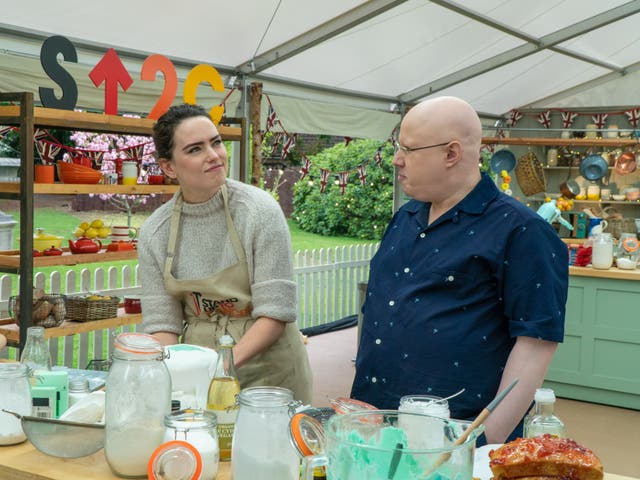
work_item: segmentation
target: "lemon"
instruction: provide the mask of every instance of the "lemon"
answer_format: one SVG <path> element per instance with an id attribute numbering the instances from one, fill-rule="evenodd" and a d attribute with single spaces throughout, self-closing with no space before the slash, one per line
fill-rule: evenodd
<path id="1" fill-rule="evenodd" d="M 77 228 L 74 232 L 73 234 L 75 238 L 83 237 L 86 231 L 81 228 Z"/>
<path id="2" fill-rule="evenodd" d="M 108 237 L 110 234 L 111 233 L 110 228 L 106 227 L 102 227 L 98 229 L 98 237 L 103 239 Z"/>
<path id="3" fill-rule="evenodd" d="M 79 228 L 83 230 L 87 230 L 90 226 L 90 225 L 87 221 L 83 222 L 79 225 Z"/>
<path id="4" fill-rule="evenodd" d="M 98 229 L 104 226 L 104 224 L 103 220 L 99 219 L 96 219 L 91 222 L 90 226 L 94 228 Z"/>
<path id="5" fill-rule="evenodd" d="M 90 239 L 96 238 L 98 235 L 98 230 L 95 228 L 91 227 L 84 231 L 85 238 L 86 237 Z"/>

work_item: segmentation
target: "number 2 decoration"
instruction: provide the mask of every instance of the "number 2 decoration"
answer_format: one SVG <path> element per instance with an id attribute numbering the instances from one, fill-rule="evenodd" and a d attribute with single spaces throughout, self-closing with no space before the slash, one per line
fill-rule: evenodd
<path id="1" fill-rule="evenodd" d="M 62 90 L 61 96 L 57 97 L 52 88 L 39 87 L 40 101 L 44 107 L 72 110 L 76 107 L 78 99 L 78 87 L 73 77 L 57 60 L 59 54 L 66 62 L 77 63 L 77 52 L 74 46 L 65 36 L 53 36 L 46 39 L 41 47 L 40 60 L 44 71 Z M 89 73 L 89 77 L 97 88 L 103 86 L 105 93 L 104 111 L 108 114 L 117 114 L 119 86 L 124 92 L 130 88 L 134 81 L 114 49 L 110 48 Z M 164 81 L 162 93 L 147 116 L 148 118 L 157 119 L 169 108 L 178 91 L 178 81 L 175 66 L 167 57 L 159 54 L 153 54 L 146 58 L 141 67 L 140 79 L 144 81 L 155 81 L 158 73 L 162 74 Z M 220 74 L 213 66 L 202 64 L 194 66 L 186 78 L 184 84 L 183 99 L 185 103 L 195 104 L 197 90 L 202 83 L 208 83 L 214 91 L 224 92 L 224 84 Z M 208 110 L 212 119 L 217 125 L 224 112 L 224 106 L 218 105 Z"/>

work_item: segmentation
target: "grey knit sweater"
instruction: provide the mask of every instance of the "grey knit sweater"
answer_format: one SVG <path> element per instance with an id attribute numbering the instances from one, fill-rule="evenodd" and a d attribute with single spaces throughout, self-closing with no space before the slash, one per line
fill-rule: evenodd
<path id="1" fill-rule="evenodd" d="M 229 206 L 234 224 L 246 253 L 250 278 L 254 319 L 265 315 L 288 323 L 296 320 L 296 287 L 293 281 L 293 259 L 289 229 L 279 205 L 269 194 L 260 189 L 228 178 Z M 183 203 L 181 221 L 172 273 L 178 279 L 196 279 L 210 276 L 236 263 L 237 259 L 227 232 L 222 194 L 218 193 L 209 201 L 199 204 Z M 173 297 L 166 291 L 162 278 L 172 213 L 176 199 L 175 195 L 171 200 L 157 209 L 142 225 L 138 245 L 139 267 L 139 278 L 142 288 L 143 330 L 149 333 L 163 331 L 181 334 L 183 324 L 183 310 L 181 300 Z"/>

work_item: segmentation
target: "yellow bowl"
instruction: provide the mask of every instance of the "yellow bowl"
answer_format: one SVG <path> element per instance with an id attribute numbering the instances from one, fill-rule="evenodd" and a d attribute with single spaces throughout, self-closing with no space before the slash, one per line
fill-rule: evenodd
<path id="1" fill-rule="evenodd" d="M 46 249 L 51 247 L 60 248 L 65 237 L 57 236 L 54 238 L 35 238 L 34 236 L 33 243 L 33 248 L 42 252 Z"/>

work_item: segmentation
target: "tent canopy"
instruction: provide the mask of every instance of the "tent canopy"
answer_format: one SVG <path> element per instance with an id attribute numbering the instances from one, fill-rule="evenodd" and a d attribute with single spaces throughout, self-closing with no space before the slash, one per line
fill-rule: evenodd
<path id="1" fill-rule="evenodd" d="M 156 2 L 151 0 L 95 2 L 68 0 L 62 4 L 43 0 L 5 3 L 0 28 L 0 91 L 36 91 L 41 86 L 57 88 L 38 63 L 42 40 L 53 35 L 67 36 L 78 50 L 78 64 L 60 61 L 79 83 L 79 108 L 102 108 L 104 91 L 95 87 L 86 76 L 109 47 L 115 47 L 135 82 L 130 89 L 119 94 L 121 111 L 149 112 L 163 83 L 139 81 L 141 64 L 150 53 L 159 53 L 171 59 L 178 70 L 180 85 L 194 64 L 215 65 L 228 86 L 261 80 L 284 126 L 290 131 L 385 138 L 397 122 L 400 109 L 430 96 L 453 95 L 466 99 L 485 117 L 502 116 L 512 108 L 577 106 L 604 107 L 615 105 L 636 106 L 639 102 L 634 86 L 640 77 L 640 1 L 606 0 L 457 0 L 322 0 L 264 0 Z M 225 96 L 204 84 L 198 87 L 198 102 L 211 107 Z M 225 102 L 232 115 L 245 112 L 246 103 L 237 89 Z M 176 101 L 182 101 L 180 89 Z"/>

